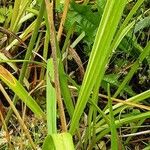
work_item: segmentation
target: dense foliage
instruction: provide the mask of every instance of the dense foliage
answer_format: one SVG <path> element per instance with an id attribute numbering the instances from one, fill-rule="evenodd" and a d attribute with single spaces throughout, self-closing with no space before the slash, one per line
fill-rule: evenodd
<path id="1" fill-rule="evenodd" d="M 47 150 L 49 149 L 64 150 L 80 149 L 84 150 L 101 149 L 124 150 L 133 149 L 146 150 L 150 149 L 149 127 L 150 109 L 150 4 L 149 0 L 97 0 L 93 1 L 87 0 L 80 1 L 68 0 L 62 1 L 58 0 L 54 1 L 42 0 L 2 0 L 0 3 L 0 103 L 0 125 L 1 129 L 0 134 L 0 149 L 40 149 Z"/>

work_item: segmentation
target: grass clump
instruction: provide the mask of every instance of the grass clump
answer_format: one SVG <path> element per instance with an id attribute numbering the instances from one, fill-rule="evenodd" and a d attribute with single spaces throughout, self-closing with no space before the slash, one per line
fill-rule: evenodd
<path id="1" fill-rule="evenodd" d="M 0 86 L 1 95 L 0 100 L 1 132 L 0 149 L 62 149 L 66 150 L 77 149 L 110 149 L 114 150 L 121 149 L 149 149 L 149 126 L 150 108 L 149 104 L 150 92 L 150 55 L 149 27 L 150 17 L 149 2 L 142 0 L 133 1 L 121 0 L 117 1 L 113 0 L 81 1 L 50 1 L 46 0 L 38 1 L 23 0 L 7 1 L 3 0 L 1 3 L 0 14 L 0 78 L 1 79 Z"/>

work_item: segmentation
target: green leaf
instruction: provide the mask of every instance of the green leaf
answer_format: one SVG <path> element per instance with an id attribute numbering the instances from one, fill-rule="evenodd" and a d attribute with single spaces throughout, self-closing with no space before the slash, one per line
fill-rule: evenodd
<path id="1" fill-rule="evenodd" d="M 4 23 L 5 19 L 6 15 L 5 17 L 6 12 L 6 8 L 2 8 L 4 7 L 0 8 L 0 23 Z"/>
<path id="2" fill-rule="evenodd" d="M 51 135 L 47 135 L 44 141 L 42 148 L 42 150 L 54 150 L 54 146 L 53 141 Z"/>
<path id="3" fill-rule="evenodd" d="M 140 120 L 145 118 L 146 119 L 150 117 L 150 111 L 146 111 L 148 112 L 141 113 L 137 115 L 129 117 L 128 117 L 121 119 L 115 121 L 116 127 L 118 128 L 122 125 L 128 123 L 129 123 Z M 103 131 L 98 134 L 96 140 L 97 141 L 98 141 L 105 135 L 110 132 L 110 127 L 107 125 L 103 125 L 105 126 L 101 126 L 99 127 L 103 129 Z"/>
<path id="4" fill-rule="evenodd" d="M 134 32 L 135 33 L 136 33 L 140 30 L 144 29 L 145 27 L 149 27 L 150 25 L 150 16 L 149 16 L 147 17 L 146 17 L 138 22 L 135 27 Z"/>
<path id="5" fill-rule="evenodd" d="M 0 52 L 0 62 L 5 60 L 9 66 L 15 71 L 19 70 L 18 69 L 14 63 L 8 62 L 7 61 L 11 60 L 6 56 L 5 55 L 4 53 Z"/>
<path id="6" fill-rule="evenodd" d="M 47 111 L 47 122 L 48 130 L 48 134 L 56 133 L 57 131 L 56 118 L 57 120 L 56 113 L 56 100 L 57 102 L 56 97 L 56 93 L 55 89 L 52 84 L 53 81 L 54 83 L 54 67 L 52 61 L 52 59 L 49 59 L 47 63 L 47 78 L 46 83 L 47 81 L 46 93 L 46 97 L 47 105 L 46 103 Z"/>
<path id="7" fill-rule="evenodd" d="M 103 12 L 106 2 L 106 0 L 97 0 L 97 6 L 99 13 L 100 16 Z"/>
<path id="8" fill-rule="evenodd" d="M 126 2 L 126 0 L 120 0 L 116 2 L 115 0 L 108 0 L 106 4 L 102 18 L 97 33 L 92 50 L 88 64 L 79 95 L 77 103 L 75 109 L 74 113 L 69 130 L 71 134 L 74 134 L 76 129 L 78 128 L 80 118 L 83 112 L 90 95 L 94 86 L 97 82 L 100 84 L 103 78 L 105 71 L 105 67 L 109 61 L 109 57 L 112 53 L 112 49 L 110 49 L 111 44 L 118 26 L 118 24 L 121 18 Z"/>
<path id="9" fill-rule="evenodd" d="M 150 148 L 150 143 L 148 146 L 143 149 L 144 150 L 149 150 Z"/>
<path id="10" fill-rule="evenodd" d="M 105 75 L 102 82 L 102 87 L 106 89 L 107 85 L 107 83 L 111 83 L 110 84 L 115 86 L 118 87 L 120 86 L 121 82 L 118 81 L 119 75 L 113 74 L 107 74 L 109 75 Z M 127 85 L 126 84 L 123 90 L 129 94 L 130 96 L 134 96 L 136 93 L 132 90 L 131 86 Z"/>
<path id="11" fill-rule="evenodd" d="M 149 41 L 146 46 L 143 50 L 142 52 L 137 59 L 133 64 L 129 72 L 119 87 L 115 93 L 113 97 L 116 97 L 124 88 L 127 83 L 129 83 L 129 82 L 133 76 L 134 74 L 137 70 L 140 64 L 140 62 L 141 64 L 143 60 L 149 55 L 150 49 L 150 41 Z"/>
<path id="12" fill-rule="evenodd" d="M 90 42 L 91 42 L 92 39 L 92 43 L 93 43 L 100 20 L 100 16 L 101 17 L 97 12 L 92 12 L 91 7 L 92 6 L 84 5 L 76 4 L 75 2 L 71 2 L 71 8 L 69 12 L 68 13 L 68 17 L 66 21 L 65 27 L 68 29 L 69 29 L 75 21 L 77 24 L 75 31 L 79 34 L 80 34 L 84 31 L 86 34 L 85 39 Z"/>
<path id="13" fill-rule="evenodd" d="M 45 114 L 44 113 L 40 107 L 36 102 L 25 89 L 16 79 L 12 74 L 1 65 L 0 66 L 0 70 L 1 70 L 0 74 L 0 78 L 8 87 L 14 91 L 16 95 L 18 95 L 19 98 L 34 112 L 38 117 L 45 118 Z"/>
<path id="14" fill-rule="evenodd" d="M 74 144 L 73 146 L 72 136 L 68 133 L 63 133 L 59 134 L 54 134 L 48 135 L 45 139 L 44 143 L 42 147 L 42 150 L 74 150 Z"/>
<path id="15" fill-rule="evenodd" d="M 107 89 L 108 97 L 108 101 L 110 113 L 109 115 L 110 117 L 110 122 L 111 136 L 111 150 L 118 150 L 118 142 L 117 137 L 118 139 L 117 135 L 116 126 L 114 116 L 112 104 L 112 101 L 110 93 L 110 86 L 108 83 L 107 87 L 108 85 Z"/>
<path id="16" fill-rule="evenodd" d="M 0 23 L 4 23 L 5 19 L 5 18 L 1 13 L 0 15 Z"/>

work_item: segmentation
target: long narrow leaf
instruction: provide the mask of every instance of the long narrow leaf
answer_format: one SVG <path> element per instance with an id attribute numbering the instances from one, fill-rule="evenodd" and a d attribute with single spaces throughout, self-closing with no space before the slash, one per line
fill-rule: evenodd
<path id="1" fill-rule="evenodd" d="M 1 69 L 0 75 L 0 79 L 15 92 L 16 96 L 17 94 L 19 98 L 34 112 L 38 117 L 41 117 L 45 118 L 45 114 L 44 113 L 40 107 L 35 101 L 29 94 L 25 89 L 15 78 L 12 74 L 1 65 L 0 66 L 0 71 Z"/>
<path id="2" fill-rule="evenodd" d="M 107 93 L 108 91 L 108 102 L 110 113 L 110 122 L 111 136 L 111 149 L 113 150 L 117 150 L 118 149 L 117 134 L 115 122 L 113 111 L 112 105 L 112 101 L 110 93 L 110 86 L 108 83 Z"/>
<path id="3" fill-rule="evenodd" d="M 145 119 L 150 117 L 150 111 L 142 113 L 141 113 L 137 115 L 128 117 L 121 119 L 115 121 L 116 126 L 118 129 L 121 125 L 133 122 L 139 120 L 144 119 L 145 117 Z M 100 135 L 97 135 L 96 141 L 98 141 L 105 135 L 110 132 L 110 128 L 107 124 L 103 126 L 101 126 L 101 127 L 103 131 L 98 134 Z M 96 130 L 99 132 L 98 130 L 100 129 Z"/>
<path id="4" fill-rule="evenodd" d="M 70 133 L 73 134 L 78 126 L 79 120 L 82 114 L 87 102 L 93 87 L 96 81 L 96 80 L 93 79 L 98 79 L 100 82 L 102 79 L 105 71 L 105 67 L 107 63 L 108 57 L 111 53 L 110 45 L 112 41 L 119 22 L 124 8 L 126 3 L 126 0 L 120 0 L 115 3 L 117 1 L 113 0 L 108 0 L 105 7 L 104 12 L 102 17 L 101 22 L 98 29 L 95 41 L 93 46 L 92 51 L 87 69 L 79 95 L 77 103 L 72 120 L 70 128 Z"/>
<path id="5" fill-rule="evenodd" d="M 52 59 L 49 59 L 47 63 L 47 91 L 46 89 L 47 94 L 45 95 L 47 95 L 46 99 L 47 103 L 46 106 L 47 104 L 47 120 L 48 130 L 48 134 L 56 133 L 57 132 L 56 123 L 56 94 L 55 89 L 52 84 L 52 83 L 54 80 L 54 70 L 53 66 Z"/>
<path id="6" fill-rule="evenodd" d="M 149 56 L 150 48 L 150 43 L 149 41 L 146 47 L 145 47 L 143 51 L 138 58 L 134 63 L 131 69 L 128 74 L 125 78 L 122 83 L 119 87 L 115 93 L 113 97 L 116 97 L 121 91 L 125 86 L 128 82 L 129 84 L 129 82 L 138 68 L 140 64 L 145 59 L 148 54 Z"/>

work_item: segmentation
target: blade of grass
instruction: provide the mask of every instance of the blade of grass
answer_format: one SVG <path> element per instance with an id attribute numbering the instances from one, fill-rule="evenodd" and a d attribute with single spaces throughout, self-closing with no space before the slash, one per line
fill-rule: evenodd
<path id="1" fill-rule="evenodd" d="M 149 53 L 150 49 L 150 42 L 148 42 L 146 46 L 143 50 L 140 55 L 137 59 L 133 64 L 131 68 L 131 69 L 128 74 L 125 78 L 121 84 L 118 88 L 114 95 L 113 96 L 113 97 L 117 97 L 119 93 L 123 90 L 126 85 L 127 84 L 128 84 L 131 79 L 132 78 L 134 74 L 137 70 L 140 64 L 141 62 L 142 64 L 142 61 L 146 58 Z M 106 106 L 105 109 L 109 107 L 107 106 Z M 148 110 L 149 110 L 149 108 L 145 108 Z M 113 42 L 112 46 L 114 44 L 115 45 Z M 137 107 L 139 107 L 138 104 Z M 141 107 L 142 109 L 142 106 Z"/>
<path id="2" fill-rule="evenodd" d="M 19 1 L 22 2 L 18 4 L 20 5 L 17 5 L 13 11 L 13 12 L 15 15 L 16 16 L 12 15 L 12 17 L 10 29 L 11 31 L 16 32 L 18 31 L 21 25 L 19 23 L 20 20 L 27 7 L 31 2 L 31 0 L 25 0 L 23 1 Z M 16 10 L 17 8 L 17 13 L 15 12 Z M 13 18 L 16 17 L 15 19 Z"/>
<path id="3" fill-rule="evenodd" d="M 0 63 L 4 62 L 8 62 L 6 63 L 15 71 L 19 70 L 18 69 L 16 65 L 14 63 L 10 62 L 10 60 L 5 54 L 0 52 Z"/>
<path id="4" fill-rule="evenodd" d="M 86 131 L 87 136 L 86 134 L 85 139 L 85 143 L 86 145 L 89 139 L 89 149 L 92 149 L 94 145 L 93 141 L 96 141 L 94 140 L 96 137 L 96 127 L 95 129 L 96 122 L 97 108 L 96 110 L 92 104 L 90 107 L 90 108 L 88 116 L 88 127 Z M 90 102 L 92 102 L 96 104 L 97 104 L 98 98 L 99 86 L 99 82 L 97 82 L 94 87 L 93 90 L 92 98 L 91 98 Z M 91 126 L 91 122 L 93 125 L 94 126 Z M 91 135 L 92 133 L 92 137 L 91 139 Z M 92 121 L 93 118 L 93 123 Z"/>
<path id="5" fill-rule="evenodd" d="M 2 85 L 0 83 L 0 89 L 5 96 L 6 99 L 10 105 L 10 106 L 14 112 L 17 118 L 19 123 L 20 123 L 21 127 L 25 132 L 27 137 L 28 138 L 31 145 L 34 150 L 36 150 L 36 147 L 34 143 L 28 130 L 21 117 L 14 105 L 12 101 L 9 97 L 7 93 L 4 89 Z"/>
<path id="6" fill-rule="evenodd" d="M 3 126 L 3 130 L 1 131 L 5 131 L 7 136 L 6 137 L 8 144 L 9 149 L 14 149 L 12 147 L 11 140 L 8 129 L 7 125 L 6 125 L 4 117 L 2 112 L 0 109 L 0 116 L 1 122 Z M 0 90 L 1 88 L 3 91 L 3 87 L 1 87 L 2 86 L 0 83 Z M 4 92 L 3 95 L 5 94 Z M 4 91 L 5 91 L 6 90 L 4 90 Z"/>
<path id="7" fill-rule="evenodd" d="M 131 132 L 131 134 L 134 133 L 136 133 L 142 124 L 144 123 L 145 119 L 141 119 L 141 121 L 140 119 L 138 123 L 136 123 L 136 126 L 138 126 L 138 128 L 133 128 Z M 126 139 L 125 144 L 128 144 L 132 137 L 133 136 L 130 136 Z"/>
<path id="8" fill-rule="evenodd" d="M 121 119 L 115 121 L 116 126 L 118 129 L 121 125 L 130 123 L 136 121 L 140 120 L 145 118 L 145 119 L 150 117 L 150 111 L 146 112 L 133 116 L 128 117 Z M 99 141 L 102 137 L 105 137 L 103 136 L 110 132 L 110 127 L 108 125 L 104 125 L 100 127 L 103 129 L 98 135 L 97 134 L 96 141 L 95 142 Z"/>
<path id="9" fill-rule="evenodd" d="M 96 103 L 90 100 L 89 102 L 96 108 L 100 115 L 101 114 L 105 120 L 105 122 L 109 125 L 110 124 L 110 120 L 108 116 L 95 104 Z"/>
<path id="10" fill-rule="evenodd" d="M 19 37 L 20 39 L 24 39 L 22 40 L 24 41 L 29 38 L 32 34 L 33 30 L 34 32 L 35 25 L 37 21 L 37 19 L 31 23 L 24 31 Z M 8 51 L 14 46 L 18 44 L 18 40 L 17 39 L 13 40 L 6 48 L 5 47 L 6 51 Z M 44 24 L 45 26 L 45 22 L 42 22 L 40 26 L 41 28 Z"/>
<path id="11" fill-rule="evenodd" d="M 144 1 L 145 0 L 138 0 L 134 6 L 129 13 L 122 25 L 120 29 L 120 32 L 125 28 L 135 13 L 137 13 L 137 11 Z M 118 30 L 118 34 L 119 36 L 119 32 Z"/>
<path id="12" fill-rule="evenodd" d="M 72 118 L 73 113 L 74 111 L 74 107 L 71 96 L 68 86 L 67 77 L 66 73 L 65 73 L 63 64 L 60 50 L 58 43 L 58 42 L 55 38 L 56 42 L 57 54 L 59 61 L 59 75 L 60 81 L 61 93 L 63 97 L 65 105 L 70 117 Z M 47 29 L 50 34 L 50 30 L 48 20 L 47 14 L 45 14 L 45 20 Z"/>
<path id="13" fill-rule="evenodd" d="M 99 75 L 100 82 L 102 80 L 105 70 L 106 62 L 105 60 L 109 57 L 113 50 L 109 49 L 119 22 L 124 8 L 126 3 L 126 0 L 119 0 L 116 4 L 115 0 L 108 0 L 106 4 L 102 18 L 97 33 L 92 50 L 89 61 L 88 65 L 83 81 L 79 95 L 76 107 L 74 113 L 71 123 L 70 128 L 70 133 L 73 134 L 78 127 L 79 121 L 87 102 L 92 90 L 97 78 L 98 78 Z M 105 65 L 104 63 L 105 61 Z"/>
<path id="14" fill-rule="evenodd" d="M 50 4 L 48 1 L 49 0 L 45 0 L 46 8 L 48 19 L 48 24 L 50 31 L 50 40 L 52 51 L 53 62 L 54 68 L 54 75 L 55 73 L 54 79 L 56 94 L 58 105 L 59 112 L 60 116 L 61 124 L 62 131 L 67 131 L 66 119 L 64 111 L 63 102 L 62 102 L 60 86 L 59 77 L 59 72 L 58 63 L 59 65 L 58 61 L 57 48 L 56 37 L 54 24 L 53 15 L 53 0 Z"/>
<path id="15" fill-rule="evenodd" d="M 126 100 L 128 102 L 132 102 L 136 103 L 144 100 L 150 97 L 150 90 L 148 90 L 144 92 L 137 95 Z M 113 106 L 114 114 L 115 115 L 119 113 L 120 113 L 120 111 L 128 107 L 124 105 L 125 104 L 120 103 L 118 104 L 117 104 Z M 100 118 L 102 117 L 101 116 L 96 118 L 99 120 L 101 120 L 97 123 L 96 127 L 97 125 L 98 128 L 104 124 L 105 124 L 105 120 Z M 109 109 L 108 108 L 105 112 L 105 114 L 108 114 L 109 113 Z M 112 100 L 114 99 L 113 97 Z M 101 131 L 100 129 L 99 132 Z"/>
<path id="16" fill-rule="evenodd" d="M 63 98 L 64 98 L 64 102 L 67 110 L 69 114 L 70 118 L 72 118 L 74 110 L 74 107 L 71 96 L 68 86 L 67 76 L 65 72 L 64 73 L 64 69 L 62 61 L 59 61 L 59 68 L 60 82 L 61 89 Z"/>
<path id="17" fill-rule="evenodd" d="M 111 45 L 114 51 L 116 49 L 119 44 L 121 40 L 125 36 L 125 32 L 126 34 L 129 30 L 130 29 L 132 28 L 135 23 L 135 21 L 132 21 L 128 26 L 129 21 L 131 20 L 133 16 L 137 11 L 143 2 L 145 0 L 138 0 L 134 6 L 131 10 L 122 24 L 115 37 Z"/>
<path id="18" fill-rule="evenodd" d="M 87 140 L 85 137 L 85 143 L 88 144 L 86 143 L 88 139 L 89 141 L 90 144 L 88 145 L 88 149 L 92 149 L 93 148 L 95 144 L 96 134 L 96 120 L 97 122 L 96 118 L 97 110 L 99 113 L 103 118 L 108 125 L 110 125 L 110 120 L 108 116 L 106 115 L 105 114 L 96 104 L 98 97 L 96 99 L 95 96 L 99 94 L 98 93 L 99 89 L 98 91 L 95 89 L 93 89 L 97 91 L 95 94 L 92 95 L 92 99 L 89 100 L 89 103 L 94 107 L 90 107 L 90 110 L 88 116 L 88 127 L 86 131 L 86 136 L 87 134 L 88 138 Z M 93 117 L 93 122 L 92 119 L 92 115 Z M 91 136 L 92 134 L 92 138 L 91 140 Z M 94 91 L 92 92 L 94 93 Z"/>
<path id="19" fill-rule="evenodd" d="M 30 109 L 39 117 L 45 118 L 45 114 L 44 113 L 39 106 L 34 100 L 28 93 L 24 88 L 15 78 L 11 73 L 2 66 L 0 64 L 0 71 L 1 69 L 0 75 L 0 79 L 15 92 L 15 94 L 19 95 L 18 96 Z"/>
<path id="20" fill-rule="evenodd" d="M 0 27 L 0 32 L 2 32 L 2 33 L 12 37 L 18 40 L 18 42 L 24 46 L 26 49 L 27 47 L 27 46 L 21 38 L 13 32 L 9 30 L 2 27 Z"/>
<path id="21" fill-rule="evenodd" d="M 50 39 L 48 32 L 48 30 L 46 30 L 46 33 L 44 43 L 43 56 L 44 59 L 47 60 L 48 50 L 49 43 Z M 45 73 L 45 68 L 42 67 L 40 73 L 40 80 L 43 80 Z"/>
<path id="22" fill-rule="evenodd" d="M 35 26 L 31 39 L 28 47 L 27 50 L 25 57 L 25 60 L 29 60 L 31 56 L 33 48 L 35 44 L 35 42 L 37 38 L 39 28 L 41 24 L 44 12 L 45 4 L 43 0 L 40 8 L 39 13 L 39 14 L 37 18 Z M 26 73 L 28 62 L 24 62 L 22 67 L 21 72 L 19 77 L 19 81 L 22 83 L 24 77 Z"/>
<path id="23" fill-rule="evenodd" d="M 15 20 L 17 17 L 19 13 L 20 3 L 21 5 L 21 0 L 15 0 L 13 11 L 13 13 L 11 14 L 13 14 L 11 18 L 11 22 L 10 27 L 11 31 L 14 31 L 12 29 L 14 25 Z"/>
<path id="24" fill-rule="evenodd" d="M 37 37 L 39 28 L 41 24 L 43 16 L 45 5 L 44 0 L 43 0 L 41 5 L 40 7 L 39 14 L 37 18 L 34 30 L 32 36 L 30 40 L 29 47 L 28 45 L 27 51 L 25 56 L 25 60 L 29 60 L 31 56 L 34 45 Z M 19 78 L 19 81 L 22 85 L 25 76 L 28 64 L 28 62 L 24 62 L 21 70 Z M 9 120 L 9 119 L 12 113 L 12 110 L 10 109 L 7 114 L 6 118 L 5 119 L 7 125 Z M 18 98 L 16 94 L 13 99 L 14 106 L 15 104 L 16 106 L 16 104 L 18 100 Z"/>
<path id="25" fill-rule="evenodd" d="M 75 40 L 71 45 L 70 47 L 72 48 L 76 48 L 75 47 L 85 36 L 85 32 L 82 32 Z"/>
<path id="26" fill-rule="evenodd" d="M 57 37 L 58 43 L 61 39 L 61 37 L 63 30 L 64 25 L 66 18 L 69 7 L 70 0 L 65 0 L 64 7 L 63 15 L 62 16 L 60 24 L 58 31 Z"/>
<path id="27" fill-rule="evenodd" d="M 146 57 L 148 54 L 149 56 L 150 48 L 150 42 L 148 42 L 147 45 L 143 50 L 143 52 L 141 52 L 140 56 L 139 56 L 132 66 L 131 69 L 128 74 L 125 78 L 122 83 L 118 88 L 114 95 L 112 96 L 115 97 L 121 92 L 121 91 L 128 82 L 129 84 L 129 82 L 133 76 L 134 74 L 137 70 L 139 66 Z"/>
<path id="28" fill-rule="evenodd" d="M 66 50 L 68 45 L 69 45 L 70 38 L 73 32 L 76 25 L 76 23 L 73 23 L 73 24 L 69 29 L 67 33 L 66 37 L 62 50 L 62 56 L 64 54 Z"/>
<path id="29" fill-rule="evenodd" d="M 110 85 L 109 83 L 107 88 L 108 98 L 108 102 L 109 108 L 110 112 L 109 110 L 110 123 L 111 137 L 111 149 L 114 150 L 118 150 L 119 146 L 118 145 L 118 141 L 117 143 L 118 139 L 117 141 L 118 138 L 116 128 L 114 116 L 113 111 L 112 105 L 112 101 L 110 93 Z"/>
<path id="30" fill-rule="evenodd" d="M 110 98 L 115 102 L 116 102 L 120 103 L 120 104 L 115 104 L 118 105 L 122 104 L 120 105 L 127 105 L 127 107 L 135 107 L 147 110 L 150 110 L 150 107 L 148 106 L 143 105 L 139 104 L 135 103 L 137 102 L 132 102 L 132 101 L 117 99 L 112 97 Z M 108 96 L 101 94 L 98 95 L 103 98 L 108 99 Z M 106 109 L 108 110 L 104 112 L 106 112 L 110 110 Z M 115 109 L 115 107 L 112 108 Z"/>
<path id="31" fill-rule="evenodd" d="M 9 62 L 7 63 L 12 62 L 12 64 L 15 63 L 26 62 L 36 64 L 42 67 L 46 68 L 46 63 L 42 63 L 37 61 L 23 60 L 19 59 L 21 60 L 16 59 L 18 60 L 15 59 L 11 60 L 7 59 L 9 60 L 0 60 L 0 63 L 5 63 Z M 14 71 L 17 71 L 17 67 L 14 68 L 14 66 L 12 66 L 12 69 L 14 69 Z"/>
<path id="32" fill-rule="evenodd" d="M 97 110 L 93 108 L 95 107 L 91 106 L 90 107 L 90 108 L 88 116 L 88 127 L 86 132 L 88 133 L 89 139 L 90 141 L 90 137 L 92 133 L 92 137 L 91 141 L 88 142 L 92 142 L 89 144 L 89 149 L 92 149 L 95 144 L 94 142 L 96 137 L 96 130 L 95 126 L 96 124 L 96 120 Z M 92 98 L 91 98 L 90 102 L 92 102 L 96 104 L 97 104 L 98 99 L 99 87 L 100 81 L 97 77 L 97 81 L 94 86 L 92 94 Z M 101 110 L 101 114 L 104 118 L 105 120 L 106 118 Z M 107 119 L 106 123 L 108 121 Z M 92 127 L 91 125 L 92 123 Z"/>
<path id="33" fill-rule="evenodd" d="M 57 110 L 56 109 L 56 102 L 57 102 L 56 98 L 56 94 L 55 89 L 52 84 L 53 82 L 54 84 L 54 67 L 52 61 L 52 59 L 49 59 L 47 63 L 47 87 L 46 92 L 47 92 L 46 96 L 47 95 L 46 99 L 47 103 L 46 105 L 47 109 L 47 118 L 48 134 L 50 134 L 57 133 L 57 129 L 56 120 L 57 119 L 56 114 Z"/>

